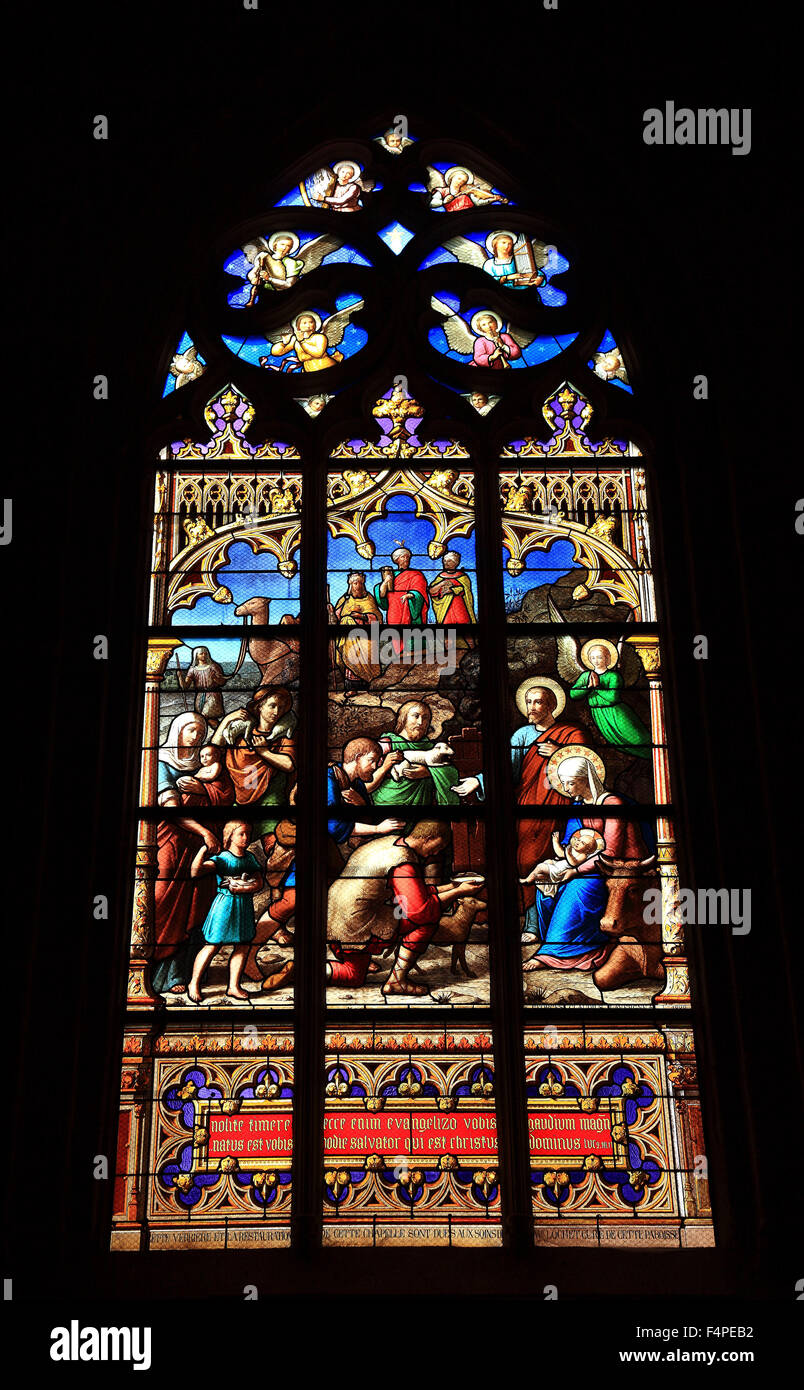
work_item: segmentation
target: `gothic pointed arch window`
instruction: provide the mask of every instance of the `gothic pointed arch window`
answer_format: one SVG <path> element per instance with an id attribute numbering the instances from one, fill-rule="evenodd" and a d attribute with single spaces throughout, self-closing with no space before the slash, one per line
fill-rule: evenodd
<path id="1" fill-rule="evenodd" d="M 664 585 L 655 565 L 651 443 L 630 410 L 640 380 L 625 332 L 591 293 L 582 245 L 575 246 L 485 154 L 394 130 L 324 148 L 254 197 L 263 212 L 207 250 L 206 298 L 189 302 L 182 336 L 167 345 L 155 412 L 164 445 L 153 460 L 152 566 L 143 669 L 142 740 L 112 1248 L 225 1249 L 335 1246 L 708 1245 L 713 1239 L 695 1064 L 694 1012 L 679 904 L 674 750 L 664 711 Z"/>

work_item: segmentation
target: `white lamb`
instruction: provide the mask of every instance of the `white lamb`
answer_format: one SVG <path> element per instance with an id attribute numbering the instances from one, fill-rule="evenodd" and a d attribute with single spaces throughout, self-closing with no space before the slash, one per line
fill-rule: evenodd
<path id="1" fill-rule="evenodd" d="M 400 762 L 393 765 L 391 769 L 392 776 L 396 781 L 406 777 L 416 768 L 424 765 L 429 767 L 446 765 L 454 756 L 454 750 L 445 742 L 438 742 L 429 750 L 407 750 L 404 759 Z"/>

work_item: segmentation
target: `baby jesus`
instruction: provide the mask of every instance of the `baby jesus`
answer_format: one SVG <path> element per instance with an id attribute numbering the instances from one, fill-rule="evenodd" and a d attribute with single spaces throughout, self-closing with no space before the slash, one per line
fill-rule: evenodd
<path id="1" fill-rule="evenodd" d="M 527 877 L 519 879 L 521 883 L 537 883 L 541 892 L 550 897 L 555 897 L 559 886 L 570 875 L 570 871 L 605 849 L 605 841 L 602 835 L 591 829 L 586 828 L 577 830 L 571 835 L 566 847 L 562 846 L 558 832 L 553 832 L 552 841 L 556 858 L 544 860 L 537 864 Z"/>
<path id="2" fill-rule="evenodd" d="M 211 804 L 230 803 L 233 799 L 233 789 L 226 766 L 222 759 L 222 749 L 212 743 L 202 746 L 199 752 L 200 765 L 194 774 L 181 776 L 177 781 L 178 789 L 184 794 L 205 793 Z"/>
<path id="3" fill-rule="evenodd" d="M 448 743 L 442 741 L 436 742 L 430 750 L 405 750 L 403 759 L 391 767 L 392 778 L 397 781 L 405 778 L 418 767 L 427 766 L 442 766 L 450 762 L 454 755 L 454 751 Z"/>

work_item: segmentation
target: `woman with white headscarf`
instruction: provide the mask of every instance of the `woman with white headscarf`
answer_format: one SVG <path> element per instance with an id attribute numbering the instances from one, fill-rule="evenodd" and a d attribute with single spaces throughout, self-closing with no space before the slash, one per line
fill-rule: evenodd
<path id="1" fill-rule="evenodd" d="M 158 873 L 155 885 L 155 946 L 152 964 L 152 986 L 157 993 L 183 993 L 191 977 L 193 961 L 199 948 L 200 931 L 214 896 L 214 887 L 207 878 L 190 878 L 190 869 L 201 839 L 213 855 L 221 847 L 212 829 L 189 817 L 183 816 L 160 821 L 157 828 Z M 205 804 L 205 797 L 181 792 L 178 783 L 180 777 L 193 774 L 199 767 L 199 751 L 207 736 L 207 721 L 199 714 L 188 712 L 174 717 L 158 752 L 157 799 L 160 807 L 174 808 Z"/>
<path id="2" fill-rule="evenodd" d="M 205 718 L 200 713 L 186 712 L 176 716 L 171 722 L 164 741 L 159 747 L 157 793 L 158 804 L 181 804 L 181 801 L 163 800 L 165 793 L 176 789 L 179 777 L 193 774 L 200 765 L 199 749 L 205 741 L 208 726 Z"/>
<path id="3" fill-rule="evenodd" d="M 586 746 L 578 745 L 570 749 L 559 749 L 550 759 L 547 771 L 551 785 L 575 803 L 589 809 L 567 820 L 560 842 L 565 847 L 574 831 L 590 828 L 600 834 L 604 847 L 574 868 L 568 865 L 554 898 L 536 889 L 537 939 L 540 943 L 536 952 L 522 968 L 526 971 L 543 968 L 595 970 L 606 959 L 616 943 L 599 928 L 608 900 L 607 882 L 597 863 L 600 853 L 615 859 L 643 859 L 655 850 L 652 829 L 648 824 L 630 820 L 596 816 L 593 807 L 627 805 L 625 799 L 607 790 L 605 766 L 597 754 Z"/>

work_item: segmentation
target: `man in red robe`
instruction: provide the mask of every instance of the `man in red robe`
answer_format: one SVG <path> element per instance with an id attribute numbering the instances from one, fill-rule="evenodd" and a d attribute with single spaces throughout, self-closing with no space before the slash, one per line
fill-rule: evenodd
<path id="1" fill-rule="evenodd" d="M 511 745 L 517 802 L 523 806 L 567 806 L 567 798 L 551 786 L 547 776 L 547 765 L 551 756 L 559 747 L 569 744 L 584 744 L 587 736 L 576 725 L 555 722 L 555 713 L 558 702 L 557 694 L 550 686 L 535 684 L 525 691 L 524 702 L 528 722 L 512 736 Z M 553 820 L 520 822 L 518 861 L 520 876 L 524 877 L 533 867 L 550 853 L 552 831 L 557 827 Z"/>
<path id="2" fill-rule="evenodd" d="M 586 736 L 577 726 L 554 721 L 559 698 L 552 685 L 535 684 L 524 692 L 525 707 L 528 723 L 513 734 L 511 741 L 513 771 L 517 783 L 516 794 L 518 805 L 567 806 L 567 798 L 551 786 L 547 776 L 547 765 L 552 754 L 561 746 L 585 743 Z M 558 822 L 551 818 L 540 820 L 520 820 L 518 824 L 518 840 L 517 859 L 519 878 L 526 877 L 539 862 L 550 854 L 552 834 Z M 535 908 L 535 886 L 525 883 L 521 888 L 526 930 L 532 931 Z"/>
<path id="3" fill-rule="evenodd" d="M 556 715 L 564 708 L 564 693 L 556 681 L 534 677 L 533 682 L 520 687 L 518 703 L 524 689 L 524 712 L 528 722 L 515 731 L 511 739 L 511 751 L 517 803 L 521 806 L 568 806 L 568 799 L 550 785 L 547 775 L 547 765 L 553 753 L 566 744 L 586 744 L 586 734 L 575 725 L 556 722 Z M 551 836 L 559 823 L 557 819 L 519 819 L 517 858 L 519 878 L 525 878 L 537 864 L 551 853 Z M 533 884 L 525 884 L 520 887 L 526 918 L 526 929 L 534 930 L 535 888 Z M 484 790 L 482 776 L 462 779 L 454 789 L 460 797 L 474 791 L 483 799 Z"/>
<path id="4" fill-rule="evenodd" d="M 386 617 L 386 622 L 392 626 L 425 626 L 428 621 L 428 593 L 426 579 L 421 571 L 410 568 L 411 553 L 405 546 L 400 546 L 393 552 L 391 557 L 398 571 L 395 575 L 389 566 L 382 569 L 382 581 L 374 590 L 376 601 Z"/>

